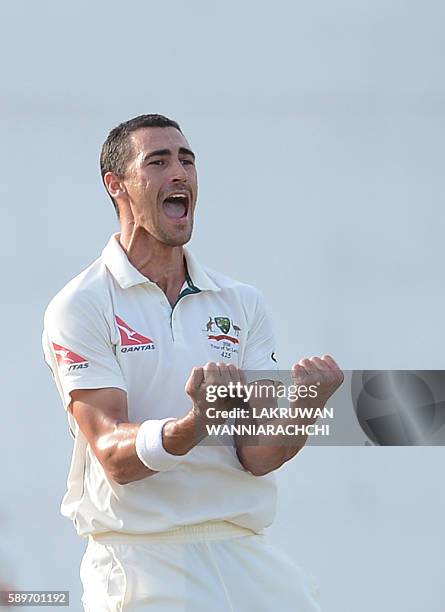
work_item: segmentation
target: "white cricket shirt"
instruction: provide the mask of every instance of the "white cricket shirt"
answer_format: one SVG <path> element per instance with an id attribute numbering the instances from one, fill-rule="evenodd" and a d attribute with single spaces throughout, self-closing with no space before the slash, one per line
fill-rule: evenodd
<path id="1" fill-rule="evenodd" d="M 44 358 L 51 369 L 65 408 L 71 403 L 70 392 L 76 389 L 116 387 L 126 391 L 130 422 L 184 416 L 191 407 L 191 401 L 183 388 L 193 368 L 211 361 L 231 363 L 245 370 L 274 370 L 278 367 L 273 356 L 275 348 L 272 330 L 262 297 L 257 289 L 200 266 L 188 249 L 184 248 L 188 278 L 173 309 L 161 289 L 138 271 L 129 261 L 116 236 L 112 236 L 99 258 L 66 285 L 51 301 L 45 313 L 43 340 Z M 233 447 L 200 445 L 191 450 L 175 468 L 129 484 L 120 485 L 108 478 L 70 412 L 66 411 L 74 441 L 72 460 L 67 483 L 67 491 L 62 502 L 62 514 L 72 519 L 79 534 L 84 536 L 109 530 L 130 533 L 153 533 L 210 520 L 225 520 L 258 532 L 271 523 L 275 514 L 276 488 L 274 474 L 256 477 L 242 468 Z"/>

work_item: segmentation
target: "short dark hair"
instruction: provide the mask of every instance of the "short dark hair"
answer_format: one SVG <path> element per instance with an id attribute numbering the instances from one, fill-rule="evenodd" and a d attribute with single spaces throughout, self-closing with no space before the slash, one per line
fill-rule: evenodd
<path id="1" fill-rule="evenodd" d="M 102 147 L 100 158 L 100 167 L 102 179 L 105 186 L 104 175 L 108 172 L 113 172 L 119 177 L 123 177 L 132 154 L 132 150 L 129 135 L 133 132 L 141 128 L 160 127 L 160 128 L 173 127 L 182 132 L 181 128 L 177 122 L 162 115 L 158 114 L 145 114 L 133 118 L 120 124 L 111 130 L 106 139 Z M 114 199 L 110 196 L 118 216 L 119 214 L 117 204 Z"/>

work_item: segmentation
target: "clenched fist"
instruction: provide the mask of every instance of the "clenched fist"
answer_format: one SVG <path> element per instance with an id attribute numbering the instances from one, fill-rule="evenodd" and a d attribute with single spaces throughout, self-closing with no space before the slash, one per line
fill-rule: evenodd
<path id="1" fill-rule="evenodd" d="M 244 376 L 241 370 L 231 364 L 209 362 L 202 367 L 194 367 L 185 387 L 185 391 L 189 395 L 193 402 L 193 411 L 198 420 L 204 424 L 209 422 L 216 423 L 223 423 L 226 419 L 224 413 L 243 404 L 242 394 L 240 392 L 240 386 L 245 384 Z M 215 397 L 215 388 L 224 388 L 228 390 L 233 390 L 231 394 L 222 392 L 221 395 L 227 395 L 227 397 Z M 211 418 L 208 417 L 208 410 L 211 409 Z M 216 399 L 214 401 L 209 401 L 209 397 Z"/>
<path id="2" fill-rule="evenodd" d="M 318 388 L 316 403 L 321 407 L 325 405 L 328 400 L 341 385 L 344 379 L 343 373 L 333 358 L 329 355 L 325 355 L 320 358 L 315 356 L 310 358 L 306 358 L 301 360 L 292 367 L 292 377 L 295 385 L 304 385 L 308 387 L 315 384 Z"/>

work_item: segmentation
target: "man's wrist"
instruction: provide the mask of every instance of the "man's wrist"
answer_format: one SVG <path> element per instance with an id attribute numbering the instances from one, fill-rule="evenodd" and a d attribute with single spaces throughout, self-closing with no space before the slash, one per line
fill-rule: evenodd
<path id="1" fill-rule="evenodd" d="M 157 472 L 165 471 L 174 468 L 181 459 L 167 451 L 163 444 L 163 429 L 165 425 L 175 419 L 171 418 L 164 419 L 150 419 L 141 423 L 137 432 L 135 443 L 136 452 L 140 461 L 151 470 Z"/>
<path id="2" fill-rule="evenodd" d="M 192 408 L 184 417 L 169 421 L 163 426 L 163 445 L 166 451 L 173 455 L 183 455 L 187 453 L 196 446 L 208 435 L 205 425 L 200 418 Z"/>

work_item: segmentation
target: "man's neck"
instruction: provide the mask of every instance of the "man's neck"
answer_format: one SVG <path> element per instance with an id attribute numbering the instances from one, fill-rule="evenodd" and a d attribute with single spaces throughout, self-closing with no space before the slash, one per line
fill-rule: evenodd
<path id="1" fill-rule="evenodd" d="M 185 274 L 184 255 L 182 246 L 171 246 L 163 244 L 145 231 L 138 229 L 126 236 L 123 232 L 118 235 L 118 239 L 130 262 L 139 272 L 158 285 L 167 297 L 171 305 L 175 304 L 185 280 Z"/>

